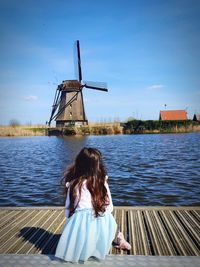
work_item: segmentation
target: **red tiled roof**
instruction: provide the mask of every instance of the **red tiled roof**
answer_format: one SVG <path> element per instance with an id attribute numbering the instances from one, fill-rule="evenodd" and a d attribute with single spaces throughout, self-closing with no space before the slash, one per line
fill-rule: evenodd
<path id="1" fill-rule="evenodd" d="M 187 120 L 187 112 L 184 110 L 163 110 L 165 111 L 160 111 L 160 120 Z"/>

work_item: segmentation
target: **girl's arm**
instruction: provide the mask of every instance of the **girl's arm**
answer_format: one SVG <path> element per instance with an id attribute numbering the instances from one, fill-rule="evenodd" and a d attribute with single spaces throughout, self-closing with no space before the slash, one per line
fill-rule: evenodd
<path id="1" fill-rule="evenodd" d="M 67 181 L 66 186 L 68 189 L 66 200 L 65 205 L 65 215 L 68 219 L 70 211 L 69 209 L 70 201 L 70 197 L 69 190 L 70 192 L 69 184 Z"/>
<path id="2" fill-rule="evenodd" d="M 109 205 L 107 206 L 107 210 L 111 212 L 113 211 L 113 204 L 111 194 L 108 183 L 107 182 L 108 177 L 106 177 L 105 186 L 107 190 L 107 192 L 109 199 Z"/>
<path id="3" fill-rule="evenodd" d="M 70 184 L 68 181 L 66 184 L 67 189 L 68 188 L 66 200 L 65 205 L 65 215 L 68 219 L 69 217 L 70 211 L 69 206 L 70 208 Z M 78 202 L 79 196 L 79 192 L 77 192 L 77 196 L 75 200 L 75 203 L 74 204 L 76 208 Z"/>

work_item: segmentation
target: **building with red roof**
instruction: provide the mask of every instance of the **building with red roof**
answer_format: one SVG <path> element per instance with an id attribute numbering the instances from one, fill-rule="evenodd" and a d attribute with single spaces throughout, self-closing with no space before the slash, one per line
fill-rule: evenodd
<path id="1" fill-rule="evenodd" d="M 172 121 L 181 120 L 185 120 L 189 119 L 187 117 L 187 112 L 184 110 L 163 110 L 165 111 L 160 111 L 160 112 L 159 120 L 166 121 Z"/>

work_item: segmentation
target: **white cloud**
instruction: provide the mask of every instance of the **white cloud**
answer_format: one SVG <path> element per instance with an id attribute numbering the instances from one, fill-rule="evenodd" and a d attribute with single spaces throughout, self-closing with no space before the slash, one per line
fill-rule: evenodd
<path id="1" fill-rule="evenodd" d="M 156 84 L 154 85 L 149 86 L 145 89 L 152 90 L 159 90 L 165 87 L 163 86 L 165 85 L 160 84 Z"/>
<path id="2" fill-rule="evenodd" d="M 29 101 L 37 101 L 38 99 L 38 97 L 33 95 L 30 95 L 25 97 L 24 96 L 24 100 Z"/>

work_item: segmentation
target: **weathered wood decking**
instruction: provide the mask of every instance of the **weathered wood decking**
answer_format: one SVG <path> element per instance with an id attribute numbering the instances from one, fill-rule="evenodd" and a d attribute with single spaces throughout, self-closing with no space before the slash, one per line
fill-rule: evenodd
<path id="1" fill-rule="evenodd" d="M 124 234 L 126 239 L 131 243 L 132 248 L 129 254 L 136 255 L 151 255 L 174 256 L 178 255 L 187 256 L 200 256 L 200 207 L 115 207 L 113 213 L 119 227 Z M 54 254 L 57 243 L 65 221 L 63 207 L 38 207 L 19 208 L 11 207 L 9 208 L 0 208 L 0 254 L 4 253 L 29 254 Z M 119 251 L 111 247 L 110 254 L 126 254 L 127 252 L 123 251 Z"/>

